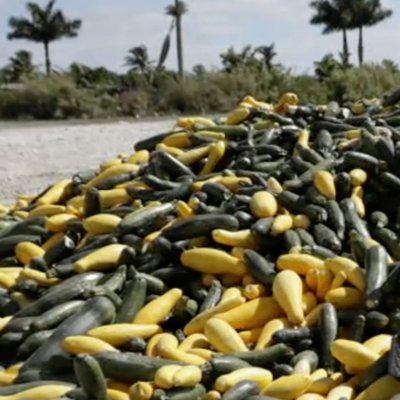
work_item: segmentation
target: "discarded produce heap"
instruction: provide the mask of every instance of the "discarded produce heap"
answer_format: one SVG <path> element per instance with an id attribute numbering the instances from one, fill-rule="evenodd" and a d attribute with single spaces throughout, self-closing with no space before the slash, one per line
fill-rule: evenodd
<path id="1" fill-rule="evenodd" d="M 36 197 L 20 196 L 13 207 L 0 207 L 0 345 L 0 400 L 44 399 L 63 398 L 96 400 L 205 399 L 387 400 L 400 398 L 400 345 L 396 334 L 400 328 L 400 177 L 400 122 L 399 91 L 378 100 L 363 100 L 343 108 L 333 102 L 327 106 L 299 105 L 297 95 L 287 92 L 274 106 L 247 96 L 228 116 L 214 121 L 202 117 L 179 118 L 175 130 L 136 143 L 134 154 L 120 155 L 103 163 L 97 172 L 79 173 L 50 187 Z"/>

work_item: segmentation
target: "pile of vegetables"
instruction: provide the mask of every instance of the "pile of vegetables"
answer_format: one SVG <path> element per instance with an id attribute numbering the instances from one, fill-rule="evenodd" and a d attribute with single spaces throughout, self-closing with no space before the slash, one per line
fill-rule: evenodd
<path id="1" fill-rule="evenodd" d="M 0 208 L 0 400 L 44 399 L 133 400 L 274 400 L 398 400 L 400 396 L 400 200 L 400 122 L 399 91 L 378 99 L 364 100 L 341 107 L 333 102 L 326 106 L 300 105 L 297 95 L 288 92 L 275 104 L 262 103 L 247 95 L 232 113 L 214 120 L 201 117 L 179 118 L 173 130 L 136 143 L 134 152 L 105 161 L 96 171 L 84 171 L 51 186 L 36 196 L 21 195 L 13 206 Z"/>

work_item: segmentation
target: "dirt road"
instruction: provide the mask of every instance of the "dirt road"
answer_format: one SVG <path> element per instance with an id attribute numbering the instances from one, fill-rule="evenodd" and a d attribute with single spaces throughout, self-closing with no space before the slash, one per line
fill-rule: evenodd
<path id="1" fill-rule="evenodd" d="M 140 139 L 169 130 L 173 125 L 173 120 L 98 123 L 38 123 L 30 124 L 20 123 L 0 124 L 0 203 L 7 204 L 12 203 L 18 193 L 36 193 L 42 190 L 48 185 L 64 177 L 70 177 L 79 170 L 94 169 L 98 166 L 100 162 L 113 157 L 122 152 L 129 153 L 133 151 L 133 144 Z"/>

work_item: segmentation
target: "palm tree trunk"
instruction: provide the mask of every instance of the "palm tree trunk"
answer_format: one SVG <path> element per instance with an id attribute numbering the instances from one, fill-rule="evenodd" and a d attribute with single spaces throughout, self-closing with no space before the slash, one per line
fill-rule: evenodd
<path id="1" fill-rule="evenodd" d="M 343 62 L 344 66 L 348 66 L 349 64 L 349 53 L 347 35 L 347 31 L 344 27 L 342 31 L 343 33 Z"/>
<path id="2" fill-rule="evenodd" d="M 358 51 L 359 65 L 362 66 L 364 61 L 364 53 L 363 34 L 363 28 L 362 24 L 359 28 L 359 36 Z"/>
<path id="3" fill-rule="evenodd" d="M 182 16 L 177 14 L 176 19 L 176 25 L 177 43 L 177 47 L 178 67 L 179 74 L 182 78 L 183 74 L 183 55 L 182 34 L 182 26 L 181 21 L 182 23 Z M 178 10 L 178 0 L 175 0 L 176 7 Z"/>
<path id="4" fill-rule="evenodd" d="M 48 42 L 44 42 L 45 56 L 45 57 L 46 74 L 49 75 L 50 75 L 51 71 L 51 64 L 49 50 L 49 44 Z"/>

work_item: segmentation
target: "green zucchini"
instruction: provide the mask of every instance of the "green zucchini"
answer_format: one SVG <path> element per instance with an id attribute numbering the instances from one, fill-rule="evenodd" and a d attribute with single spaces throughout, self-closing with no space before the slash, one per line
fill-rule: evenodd
<path id="1" fill-rule="evenodd" d="M 293 356 L 293 351 L 290 347 L 283 343 L 280 343 L 273 345 L 268 348 L 260 350 L 253 350 L 245 352 L 237 352 L 231 353 L 231 356 L 238 358 L 248 363 L 253 366 L 266 367 L 274 363 Z"/>
<path id="2" fill-rule="evenodd" d="M 366 327 L 366 317 L 362 313 L 358 313 L 360 314 L 356 315 L 352 322 L 350 326 L 349 337 L 350 340 L 353 340 L 358 342 L 362 342 L 364 339 Z"/>
<path id="3" fill-rule="evenodd" d="M 101 213 L 101 205 L 100 194 L 98 189 L 94 187 L 88 187 L 85 192 L 84 198 L 84 202 L 83 211 L 85 218 Z"/>
<path id="4" fill-rule="evenodd" d="M 42 296 L 34 302 L 16 313 L 13 317 L 22 317 L 37 316 L 55 306 L 70 300 L 72 300 L 82 295 L 89 288 L 95 285 L 104 274 L 99 273 L 95 274 L 90 273 L 88 274 L 81 274 L 71 278 L 54 287 L 49 290 Z"/>
<path id="5" fill-rule="evenodd" d="M 205 388 L 202 384 L 198 384 L 192 388 L 179 388 L 173 389 L 166 391 L 167 396 L 166 399 L 169 400 L 197 400 L 201 398 L 206 392 Z"/>
<path id="6" fill-rule="evenodd" d="M 30 325 L 36 320 L 36 316 L 18 317 L 16 319 L 15 315 L 7 324 L 4 328 L 2 332 L 28 332 L 30 329 Z"/>
<path id="7" fill-rule="evenodd" d="M 85 354 L 80 354 L 75 357 L 73 364 L 75 375 L 78 381 L 80 386 L 89 399 L 98 400 L 107 400 L 107 388 L 105 378 L 102 371 L 100 366 L 96 359 L 89 355 Z"/>
<path id="8" fill-rule="evenodd" d="M 261 218 L 256 221 L 250 228 L 251 232 L 256 235 L 263 236 L 267 236 L 272 226 L 274 219 L 273 217 L 268 217 L 266 218 Z"/>
<path id="9" fill-rule="evenodd" d="M 267 285 L 271 285 L 274 278 L 276 274 L 276 271 L 273 264 L 268 261 L 258 253 L 255 251 L 247 248 L 244 252 L 244 257 L 250 273 L 252 275 L 259 281 Z"/>
<path id="10" fill-rule="evenodd" d="M 99 363 L 105 376 L 112 379 L 118 380 L 132 384 L 138 381 L 150 381 L 154 379 L 155 372 L 164 365 L 171 365 L 171 360 L 164 359 L 153 357 L 149 357 L 134 353 L 104 352 L 93 355 Z M 174 361 L 173 364 L 184 365 L 182 362 Z"/>
<path id="11" fill-rule="evenodd" d="M 290 229 L 286 231 L 285 231 L 283 235 L 284 239 L 285 247 L 287 251 L 290 251 L 292 248 L 301 247 L 302 243 L 300 236 L 297 232 L 296 230 Z"/>
<path id="12" fill-rule="evenodd" d="M 115 272 L 106 277 L 105 281 L 103 282 L 99 281 L 99 286 L 106 288 L 112 291 L 120 292 L 126 280 L 127 272 L 127 268 L 121 260 L 120 259 L 119 263 L 124 265 L 120 265 Z"/>
<path id="13" fill-rule="evenodd" d="M 122 302 L 117 312 L 116 319 L 116 323 L 119 323 L 132 321 L 136 314 L 143 306 L 145 302 L 146 295 L 147 289 L 147 283 L 146 279 L 142 277 L 138 274 L 127 284 L 122 294 Z"/>
<path id="14" fill-rule="evenodd" d="M 344 215 L 338 203 L 334 200 L 328 200 L 326 208 L 328 215 L 328 225 L 333 228 L 334 231 L 339 239 L 343 241 L 346 229 L 346 224 Z"/>
<path id="15" fill-rule="evenodd" d="M 359 379 L 357 381 L 357 390 L 361 391 L 364 390 L 374 382 L 383 376 L 388 374 L 389 366 L 389 352 L 387 352 L 382 355 L 369 367 L 365 370 L 359 375 Z"/>
<path id="16" fill-rule="evenodd" d="M 371 156 L 371 155 L 356 151 L 347 151 L 344 155 L 344 164 L 346 168 L 360 168 L 365 170 L 370 171 L 376 172 L 379 168 L 381 162 L 375 157 Z"/>
<path id="17" fill-rule="evenodd" d="M 293 373 L 294 369 L 291 365 L 282 363 L 275 363 L 272 368 L 271 371 L 272 372 L 274 377 L 277 378 L 284 376 L 290 375 Z"/>
<path id="18" fill-rule="evenodd" d="M 359 217 L 355 208 L 354 202 L 349 198 L 341 201 L 340 204 L 346 223 L 350 229 L 354 229 L 359 235 L 365 239 L 370 238 L 370 234 L 366 225 L 364 221 Z"/>
<path id="19" fill-rule="evenodd" d="M 214 214 L 212 215 L 198 215 L 180 220 L 176 222 L 169 227 L 163 230 L 162 235 L 170 241 L 178 241 L 208 235 L 215 229 L 237 230 L 239 227 L 239 223 L 237 219 L 230 215 L 223 215 Z"/>
<path id="20" fill-rule="evenodd" d="M 53 328 L 57 326 L 64 320 L 76 312 L 81 308 L 85 301 L 79 300 L 73 300 L 57 305 L 39 316 L 36 317 L 30 325 L 30 329 L 34 332 L 46 330 Z"/>
<path id="21" fill-rule="evenodd" d="M 342 200 L 346 198 L 350 197 L 351 193 L 352 185 L 350 175 L 346 172 L 342 172 L 336 175 L 335 184 L 336 189 L 337 197 L 338 200 Z"/>
<path id="22" fill-rule="evenodd" d="M 23 375 L 31 370 L 39 370 L 43 368 L 46 363 L 56 356 L 65 354 L 61 347 L 61 340 L 68 336 L 83 334 L 92 328 L 108 323 L 114 320 L 115 316 L 115 309 L 114 304 L 106 297 L 98 296 L 87 300 L 81 309 L 62 322 L 54 331 L 51 337 L 30 356 L 25 362 L 19 373 L 18 379 L 23 379 Z"/>
<path id="23" fill-rule="evenodd" d="M 303 327 L 299 328 L 290 328 L 279 330 L 278 331 L 274 333 L 273 337 L 276 342 L 284 344 L 288 344 L 298 342 L 304 339 L 308 339 L 311 335 L 311 331 L 310 328 L 306 327 Z"/>
<path id="24" fill-rule="evenodd" d="M 366 327 L 370 329 L 382 330 L 388 326 L 390 321 L 390 318 L 385 314 L 381 312 L 374 310 L 376 311 L 369 311 L 369 312 L 365 314 L 366 322 Z"/>
<path id="25" fill-rule="evenodd" d="M 313 226 L 313 235 L 317 243 L 322 246 L 327 248 L 333 252 L 339 254 L 342 248 L 342 244 L 340 239 L 336 235 L 334 231 L 333 231 L 324 224 L 318 223 Z"/>
<path id="26" fill-rule="evenodd" d="M 41 331 L 35 332 L 31 334 L 22 342 L 17 351 L 17 355 L 25 358 L 31 354 L 39 347 L 44 343 L 50 338 L 54 331 L 55 330 L 43 330 Z"/>
<path id="27" fill-rule="evenodd" d="M 249 396 L 255 395 L 259 395 L 260 390 L 259 386 L 254 381 L 248 380 L 244 380 L 239 382 L 226 391 L 222 396 L 222 400 L 247 400 Z"/>
<path id="28" fill-rule="evenodd" d="M 128 233 L 141 228 L 145 226 L 151 221 L 157 218 L 165 216 L 173 212 L 175 207 L 172 203 L 166 203 L 164 204 L 151 206 L 140 209 L 133 212 L 125 216 L 120 223 L 118 227 L 119 232 L 123 234 Z"/>
<path id="29" fill-rule="evenodd" d="M 123 346 L 124 350 L 129 351 L 127 352 L 142 353 L 145 351 L 147 344 L 145 340 L 143 338 L 139 337 L 134 337 L 126 342 Z"/>
<path id="30" fill-rule="evenodd" d="M 302 228 L 296 228 L 295 231 L 299 237 L 301 242 L 301 245 L 304 246 L 312 246 L 316 244 L 314 238 L 309 232 Z"/>
<path id="31" fill-rule="evenodd" d="M 368 298 L 368 295 L 377 289 L 381 287 L 387 278 L 387 267 L 388 267 L 386 250 L 381 246 L 372 246 L 366 250 L 365 257 L 364 265 L 366 272 L 366 285 L 365 294 Z"/>
<path id="32" fill-rule="evenodd" d="M 154 155 L 157 159 L 161 166 L 167 170 L 172 176 L 179 177 L 184 176 L 195 177 L 195 176 L 191 169 L 182 163 L 177 159 L 171 155 L 164 151 L 158 151 Z"/>
<path id="33" fill-rule="evenodd" d="M 241 368 L 249 367 L 250 363 L 239 358 L 231 355 L 218 355 L 213 357 L 210 361 L 202 365 L 201 368 L 204 371 L 210 370 L 213 375 L 217 376 L 227 374 Z"/>
<path id="34" fill-rule="evenodd" d="M 222 285 L 219 280 L 214 280 L 211 285 L 208 291 L 207 296 L 203 301 L 198 311 L 200 313 L 210 308 L 211 308 L 215 307 L 220 300 L 222 295 Z"/>
<path id="35" fill-rule="evenodd" d="M 318 328 L 320 344 L 320 348 L 321 366 L 329 371 L 334 371 L 335 361 L 331 353 L 330 348 L 332 342 L 337 338 L 338 330 L 338 318 L 336 310 L 334 306 L 330 303 L 324 303 L 322 306 L 318 322 Z"/>
<path id="36" fill-rule="evenodd" d="M 47 266 L 51 266 L 55 263 L 60 261 L 71 255 L 76 247 L 74 242 L 69 236 L 65 235 L 58 241 L 51 246 L 45 253 L 43 257 L 45 262 Z"/>

